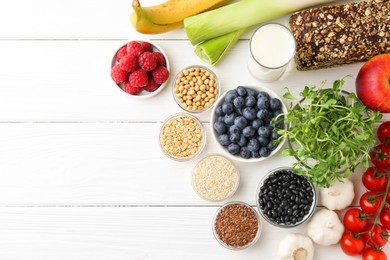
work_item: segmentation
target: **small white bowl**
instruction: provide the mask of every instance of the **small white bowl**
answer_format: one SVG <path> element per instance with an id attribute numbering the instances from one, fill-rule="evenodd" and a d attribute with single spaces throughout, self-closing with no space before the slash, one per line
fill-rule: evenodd
<path id="1" fill-rule="evenodd" d="M 161 47 L 154 43 L 149 41 L 143 40 L 133 40 L 135 41 L 142 42 L 146 42 L 152 45 L 153 51 L 157 51 L 163 54 L 166 63 L 166 67 L 170 74 L 169 78 L 162 84 L 160 86 L 158 89 L 152 92 L 149 92 L 145 90 L 141 90 L 141 92 L 135 95 L 132 95 L 124 91 L 121 86 L 113 82 L 122 92 L 133 98 L 139 99 L 143 99 L 150 98 L 157 95 L 159 93 L 164 89 L 168 83 L 171 77 L 171 73 L 170 68 L 168 57 L 167 55 Z M 121 45 L 115 52 L 111 62 L 110 73 L 113 66 L 117 64 L 116 57 L 117 53 L 121 48 L 126 46 L 127 44 L 128 43 Z"/>
<path id="2" fill-rule="evenodd" d="M 235 87 L 228 90 L 221 95 L 214 106 L 211 113 L 211 118 L 210 122 L 211 134 L 213 139 L 217 145 L 223 152 L 227 157 L 237 161 L 249 163 L 258 162 L 263 161 L 271 157 L 279 151 L 284 144 L 287 138 L 283 138 L 275 149 L 266 157 L 254 158 L 250 158 L 246 159 L 241 157 L 238 155 L 234 155 L 228 152 L 227 148 L 221 145 L 218 140 L 218 135 L 214 129 L 214 124 L 217 118 L 215 111 L 224 101 L 225 96 L 228 91 L 235 89 L 238 87 Z M 270 98 L 277 98 L 281 101 L 283 113 L 286 115 L 288 111 L 283 101 L 276 93 L 269 89 L 264 87 L 258 86 L 242 86 L 242 87 L 254 89 L 258 92 L 263 91 L 269 94 Z"/>

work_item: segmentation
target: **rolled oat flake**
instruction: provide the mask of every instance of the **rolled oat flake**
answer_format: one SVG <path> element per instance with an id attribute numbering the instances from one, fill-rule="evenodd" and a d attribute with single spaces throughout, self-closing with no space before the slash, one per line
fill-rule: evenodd
<path id="1" fill-rule="evenodd" d="M 216 201 L 222 200 L 227 198 L 233 194 L 237 189 L 239 180 L 238 173 L 235 167 L 232 162 L 223 156 L 217 155 L 210 155 L 210 156 L 203 158 L 197 165 L 194 170 L 193 175 L 193 184 L 194 188 L 198 195 L 207 200 Z"/>

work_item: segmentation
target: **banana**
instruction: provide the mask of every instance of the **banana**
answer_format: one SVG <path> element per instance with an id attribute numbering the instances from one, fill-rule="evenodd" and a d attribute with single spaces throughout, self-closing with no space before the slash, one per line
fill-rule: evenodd
<path id="1" fill-rule="evenodd" d="M 146 34 L 154 34 L 163 33 L 180 27 L 183 25 L 183 21 L 165 24 L 157 24 L 152 22 L 149 18 L 144 12 L 138 0 L 134 0 L 132 4 L 132 7 L 134 12 L 131 14 L 130 19 L 131 23 L 136 30 L 141 33 Z"/>
<path id="2" fill-rule="evenodd" d="M 149 7 L 142 7 L 145 15 L 155 24 L 169 24 L 179 22 L 183 20 L 187 17 L 194 15 L 209 9 L 218 7 L 228 0 L 169 0 L 164 3 L 157 5 Z"/>

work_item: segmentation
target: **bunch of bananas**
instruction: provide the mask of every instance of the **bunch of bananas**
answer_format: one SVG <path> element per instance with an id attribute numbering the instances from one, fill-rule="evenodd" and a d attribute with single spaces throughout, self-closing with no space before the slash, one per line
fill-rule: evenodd
<path id="1" fill-rule="evenodd" d="M 162 33 L 179 28 L 183 25 L 184 18 L 194 15 L 219 6 L 228 0 L 169 0 L 164 3 L 158 5 L 147 7 L 141 7 L 139 0 L 134 0 L 132 3 L 133 12 L 130 17 L 131 25 L 139 32 L 145 34 L 155 34 Z"/>

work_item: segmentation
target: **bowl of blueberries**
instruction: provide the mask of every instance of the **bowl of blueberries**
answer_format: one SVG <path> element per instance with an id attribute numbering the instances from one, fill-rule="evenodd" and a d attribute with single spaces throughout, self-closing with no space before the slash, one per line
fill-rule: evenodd
<path id="1" fill-rule="evenodd" d="M 288 110 L 276 93 L 264 87 L 256 86 L 239 86 L 229 90 L 222 94 L 212 111 L 211 116 L 211 132 L 214 140 L 228 157 L 241 162 L 259 162 L 271 157 L 282 147 L 286 139 L 278 133 L 278 129 L 285 129 L 284 120 L 284 116 Z"/>

